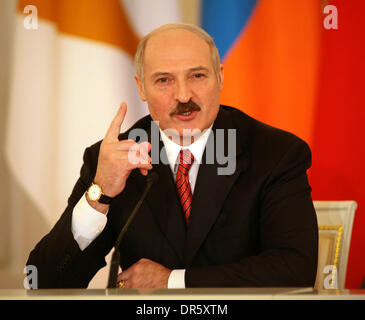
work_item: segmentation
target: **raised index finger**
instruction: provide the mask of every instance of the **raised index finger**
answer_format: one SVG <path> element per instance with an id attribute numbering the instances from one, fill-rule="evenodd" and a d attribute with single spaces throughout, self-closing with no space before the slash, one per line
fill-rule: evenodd
<path id="1" fill-rule="evenodd" d="M 117 113 L 113 120 L 112 121 L 108 130 L 105 136 L 104 140 L 106 140 L 110 142 L 113 141 L 117 141 L 120 133 L 121 126 L 124 120 L 127 111 L 127 107 L 126 103 L 123 102 L 119 108 Z"/>

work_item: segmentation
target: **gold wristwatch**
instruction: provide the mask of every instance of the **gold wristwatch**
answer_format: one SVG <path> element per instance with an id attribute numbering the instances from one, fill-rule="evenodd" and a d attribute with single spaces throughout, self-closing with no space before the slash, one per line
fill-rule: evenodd
<path id="1" fill-rule="evenodd" d="M 113 199 L 112 197 L 107 196 L 104 194 L 103 193 L 101 187 L 97 184 L 93 182 L 90 186 L 87 191 L 87 194 L 90 200 L 98 202 L 102 204 L 110 204 Z"/>

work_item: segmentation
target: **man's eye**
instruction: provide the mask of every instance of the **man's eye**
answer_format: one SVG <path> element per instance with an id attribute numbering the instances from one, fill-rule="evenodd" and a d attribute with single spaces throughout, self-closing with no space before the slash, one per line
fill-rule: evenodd
<path id="1" fill-rule="evenodd" d="M 161 78 L 157 79 L 157 82 L 160 83 L 167 83 L 168 81 L 168 79 L 166 78 Z"/>
<path id="2" fill-rule="evenodd" d="M 194 74 L 194 78 L 199 79 L 204 77 L 205 75 L 202 73 L 196 73 L 198 74 Z"/>

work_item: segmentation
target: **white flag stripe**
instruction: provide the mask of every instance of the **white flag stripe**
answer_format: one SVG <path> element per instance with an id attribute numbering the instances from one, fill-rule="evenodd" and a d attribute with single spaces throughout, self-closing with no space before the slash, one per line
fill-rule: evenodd
<path id="1" fill-rule="evenodd" d="M 155 0 L 151 1 L 141 0 L 119 0 L 124 8 L 130 19 L 130 22 L 134 29 L 136 33 L 142 37 L 151 31 L 159 26 L 167 23 L 178 22 L 182 22 L 182 16 L 180 12 L 179 1 L 173 0 Z"/>
<path id="2" fill-rule="evenodd" d="M 38 30 L 34 31 L 27 31 L 23 26 L 23 16 L 18 15 L 16 22 L 16 30 L 14 43 L 15 47 L 13 59 L 9 107 L 8 112 L 8 122 L 6 148 L 6 155 L 10 169 L 24 189 L 36 203 L 44 214 L 51 212 L 55 209 L 54 204 L 55 194 L 50 191 L 57 185 L 51 178 L 55 169 L 55 148 L 54 137 L 49 133 L 54 130 L 56 118 L 54 113 L 55 95 L 56 90 L 54 83 L 57 76 L 55 65 L 57 51 L 56 30 L 53 24 L 43 21 L 39 21 Z"/>
<path id="3" fill-rule="evenodd" d="M 26 191 L 46 217 L 50 224 L 54 223 L 66 206 L 66 201 L 78 176 L 82 162 L 82 153 L 86 147 L 102 139 L 120 103 L 126 101 L 129 108 L 122 130 L 127 129 L 139 118 L 147 113 L 147 107 L 139 98 L 138 93 L 133 77 L 135 72 L 131 57 L 119 48 L 87 39 L 58 34 L 53 24 L 40 19 L 38 30 L 31 33 L 23 28 L 23 17 L 19 16 L 16 42 L 15 61 L 12 82 L 8 125 L 7 157 L 12 171 Z M 28 53 L 24 60 L 24 52 Z"/>
<path id="4" fill-rule="evenodd" d="M 57 197 L 60 201 L 58 211 L 62 210 L 66 200 L 78 176 L 82 162 L 82 155 L 85 148 L 102 139 L 121 102 L 127 102 L 128 109 L 126 118 L 123 124 L 122 131 L 130 127 L 138 119 L 147 114 L 147 106 L 140 100 L 133 76 L 135 72 L 131 58 L 121 50 L 113 46 L 97 43 L 89 40 L 61 35 L 60 40 L 60 54 L 59 79 L 68 79 L 59 83 L 59 113 L 58 122 L 60 135 L 58 135 L 58 173 L 59 189 Z"/>

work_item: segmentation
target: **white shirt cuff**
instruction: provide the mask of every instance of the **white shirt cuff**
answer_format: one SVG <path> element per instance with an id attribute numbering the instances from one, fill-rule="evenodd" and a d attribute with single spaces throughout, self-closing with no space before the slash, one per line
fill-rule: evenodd
<path id="1" fill-rule="evenodd" d="M 180 289 L 185 288 L 185 269 L 176 269 L 171 271 L 168 281 L 168 289 Z"/>
<path id="2" fill-rule="evenodd" d="M 106 214 L 101 213 L 90 206 L 86 199 L 86 195 L 84 194 L 76 205 L 73 210 L 72 217 L 72 231 L 74 238 L 78 244 L 81 250 L 83 250 L 102 232 L 105 227 L 107 220 Z"/>

